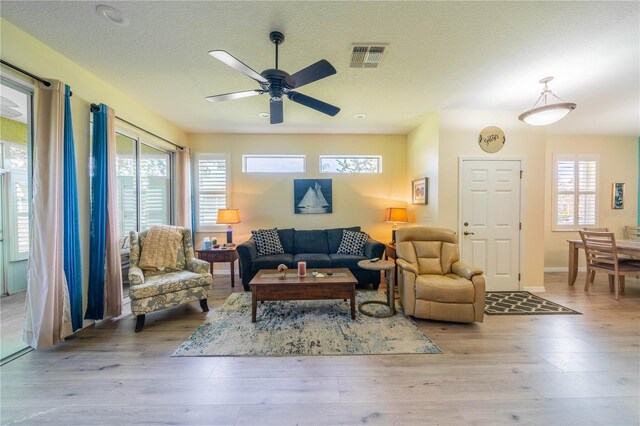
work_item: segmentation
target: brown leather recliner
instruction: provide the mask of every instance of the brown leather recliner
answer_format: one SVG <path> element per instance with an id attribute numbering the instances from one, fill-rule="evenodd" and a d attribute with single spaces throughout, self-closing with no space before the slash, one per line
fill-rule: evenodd
<path id="1" fill-rule="evenodd" d="M 396 247 L 398 271 L 398 281 L 401 303 L 405 313 L 419 318 L 468 323 L 483 321 L 485 302 L 485 283 L 483 271 L 461 262 L 460 258 L 456 233 L 448 229 L 424 227 L 411 227 L 396 230 Z"/>

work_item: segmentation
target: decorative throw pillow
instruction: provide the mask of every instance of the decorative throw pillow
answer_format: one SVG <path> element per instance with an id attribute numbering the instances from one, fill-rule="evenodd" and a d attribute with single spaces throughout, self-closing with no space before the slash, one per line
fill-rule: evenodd
<path id="1" fill-rule="evenodd" d="M 276 228 L 272 229 L 251 231 L 257 247 L 257 255 L 262 256 L 276 254 L 283 254 L 284 250 L 282 245 Z"/>
<path id="2" fill-rule="evenodd" d="M 344 230 L 342 240 L 337 252 L 337 254 L 343 254 L 364 256 L 364 250 L 365 244 L 368 238 L 367 234 L 363 232 L 359 232 Z"/>

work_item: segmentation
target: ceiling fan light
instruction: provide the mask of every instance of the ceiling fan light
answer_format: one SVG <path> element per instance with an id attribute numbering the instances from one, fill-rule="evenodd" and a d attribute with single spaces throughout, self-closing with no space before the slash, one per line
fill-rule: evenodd
<path id="1" fill-rule="evenodd" d="M 520 114 L 519 119 L 527 124 L 539 126 L 549 125 L 558 121 L 564 117 L 576 107 L 576 103 L 568 103 L 559 103 L 547 105 L 532 109 Z"/>

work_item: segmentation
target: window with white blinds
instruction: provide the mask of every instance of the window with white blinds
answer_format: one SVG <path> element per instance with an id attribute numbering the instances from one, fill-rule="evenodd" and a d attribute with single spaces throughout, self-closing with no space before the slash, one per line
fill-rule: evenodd
<path id="1" fill-rule="evenodd" d="M 131 230 L 144 231 L 155 225 L 172 224 L 171 210 L 172 206 L 172 153 L 156 147 L 132 133 L 118 129 L 116 135 L 116 154 L 117 206 L 119 214 L 119 237 L 127 236 Z"/>
<path id="2" fill-rule="evenodd" d="M 8 186 L 7 202 L 8 240 L 11 242 L 9 248 L 9 261 L 18 261 L 27 259 L 29 254 L 29 209 L 28 186 L 27 163 L 27 146 L 4 141 L 2 144 L 4 156 L 4 165 L 9 173 L 6 175 L 9 181 Z"/>
<path id="3" fill-rule="evenodd" d="M 199 231 L 205 231 L 218 230 L 222 225 L 218 225 L 216 221 L 218 209 L 223 209 L 227 207 L 229 190 L 229 156 L 226 154 L 198 154 L 196 157 L 196 165 L 195 169 L 196 173 L 196 191 L 195 195 L 196 217 L 196 229 Z"/>
<path id="4" fill-rule="evenodd" d="M 170 210 L 171 182 L 170 178 L 171 160 L 170 154 L 150 146 L 143 144 L 140 153 L 140 228 L 143 231 L 154 225 L 170 224 Z"/>
<path id="5" fill-rule="evenodd" d="M 587 226 L 594 226 L 598 224 L 597 205 L 598 158 L 594 156 L 570 155 L 555 155 L 554 159 L 553 218 L 553 230 L 577 230 Z"/>
<path id="6" fill-rule="evenodd" d="M 306 155 L 242 155 L 243 173 L 304 173 L 306 169 Z"/>

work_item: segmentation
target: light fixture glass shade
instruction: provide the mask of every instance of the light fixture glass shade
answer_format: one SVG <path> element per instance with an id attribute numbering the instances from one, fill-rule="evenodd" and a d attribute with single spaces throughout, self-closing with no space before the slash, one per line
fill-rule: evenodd
<path id="1" fill-rule="evenodd" d="M 387 208 L 385 212 L 385 222 L 404 223 L 408 222 L 408 216 L 406 208 Z"/>
<path id="2" fill-rule="evenodd" d="M 221 224 L 234 224 L 241 223 L 240 219 L 239 210 L 237 209 L 219 209 L 217 216 L 216 223 Z"/>
<path id="3" fill-rule="evenodd" d="M 518 116 L 519 120 L 531 125 L 542 126 L 554 123 L 560 120 L 570 112 L 576 108 L 576 104 L 572 103 L 566 102 L 555 95 L 548 87 L 548 83 L 553 80 L 553 77 L 545 77 L 538 82 L 544 85 L 543 91 L 540 94 L 540 96 L 532 108 Z M 548 98 L 552 96 L 562 102 L 551 104 L 548 103 Z M 540 102 L 542 106 L 537 106 Z"/>
<path id="4" fill-rule="evenodd" d="M 570 112 L 577 107 L 575 103 L 556 103 L 532 109 L 521 114 L 518 118 L 522 121 L 532 125 L 541 126 L 551 124 L 560 120 Z"/>

